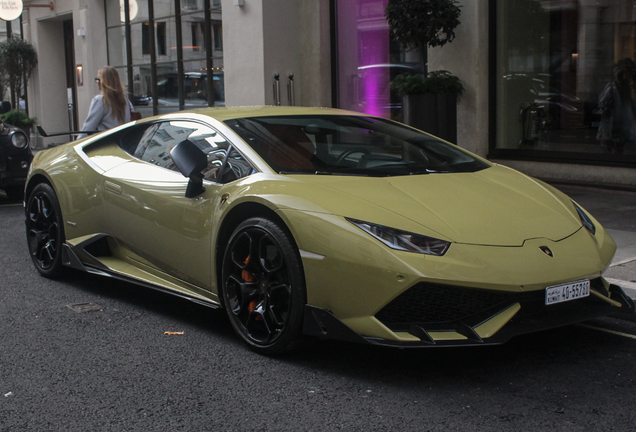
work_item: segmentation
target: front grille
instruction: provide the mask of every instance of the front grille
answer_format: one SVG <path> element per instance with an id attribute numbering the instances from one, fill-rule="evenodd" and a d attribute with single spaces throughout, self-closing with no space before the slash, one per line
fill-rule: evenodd
<path id="1" fill-rule="evenodd" d="M 515 303 L 520 303 L 522 307 L 519 315 L 527 317 L 547 313 L 551 315 L 565 312 L 570 309 L 579 307 L 581 302 L 593 301 L 590 297 L 562 304 L 550 305 L 547 309 L 544 304 L 545 294 L 544 290 L 529 292 L 507 292 L 425 283 L 419 283 L 403 293 L 388 304 L 374 316 L 393 331 L 409 331 L 411 325 L 416 324 L 428 329 L 442 329 L 453 328 L 456 324 L 461 322 L 471 326 L 475 326 L 505 308 Z M 591 288 L 602 293 L 607 294 L 600 279 L 596 279 L 591 282 Z"/>

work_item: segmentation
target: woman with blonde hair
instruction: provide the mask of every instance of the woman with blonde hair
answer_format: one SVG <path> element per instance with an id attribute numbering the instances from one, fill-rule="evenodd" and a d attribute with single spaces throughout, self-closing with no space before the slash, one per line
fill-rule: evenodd
<path id="1" fill-rule="evenodd" d="M 126 97 L 124 93 L 124 89 L 117 71 L 113 66 L 105 66 L 99 70 L 97 78 L 95 79 L 101 93 L 93 98 L 88 115 L 83 126 L 82 131 L 101 131 L 109 129 L 131 121 L 131 114 L 132 106 L 130 102 Z M 81 134 L 80 138 L 86 137 L 86 134 Z"/>

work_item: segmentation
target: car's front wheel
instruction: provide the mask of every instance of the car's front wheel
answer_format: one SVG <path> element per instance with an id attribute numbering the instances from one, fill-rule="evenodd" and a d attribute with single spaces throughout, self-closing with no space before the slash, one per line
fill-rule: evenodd
<path id="1" fill-rule="evenodd" d="M 37 270 L 44 276 L 53 278 L 60 275 L 63 271 L 62 256 L 62 246 L 65 240 L 60 206 L 54 190 L 50 185 L 43 183 L 36 186 L 30 194 L 26 204 L 26 227 L 29 252 Z"/>
<path id="2" fill-rule="evenodd" d="M 300 342 L 302 337 L 303 312 L 306 301 L 306 293 L 301 261 L 297 248 L 287 231 L 272 220 L 258 217 L 246 220 L 237 227 L 231 236 L 224 257 L 222 267 L 222 297 L 225 308 L 234 329 L 253 350 L 265 354 L 276 354 L 294 349 Z"/>

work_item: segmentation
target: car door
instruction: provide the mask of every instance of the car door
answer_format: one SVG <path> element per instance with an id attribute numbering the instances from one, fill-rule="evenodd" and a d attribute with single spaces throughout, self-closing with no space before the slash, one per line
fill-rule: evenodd
<path id="1" fill-rule="evenodd" d="M 209 290 L 211 283 L 211 235 L 214 209 L 219 208 L 221 184 L 215 181 L 219 175 L 230 146 L 229 142 L 220 134 L 208 125 L 192 121 L 167 121 L 157 123 L 147 128 L 137 146 L 129 150 L 134 156 L 131 160 L 104 173 L 103 184 L 104 206 L 108 214 L 111 233 L 122 246 L 121 250 L 141 268 L 148 266 L 184 281 Z M 185 139 L 190 140 L 205 152 L 208 158 L 208 167 L 204 170 L 205 178 L 213 181 L 205 183 L 205 193 L 193 198 L 186 198 L 185 193 L 188 181 L 177 169 L 170 155 L 170 149 Z"/>

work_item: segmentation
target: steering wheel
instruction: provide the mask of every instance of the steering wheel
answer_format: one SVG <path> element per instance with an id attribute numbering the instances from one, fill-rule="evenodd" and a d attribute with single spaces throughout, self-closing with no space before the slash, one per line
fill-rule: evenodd
<path id="1" fill-rule="evenodd" d="M 371 154 L 371 151 L 367 149 L 363 148 L 355 148 L 344 151 L 342 154 L 340 154 L 335 163 L 335 166 L 339 166 L 345 159 L 348 156 L 352 154 L 357 153 Z"/>

